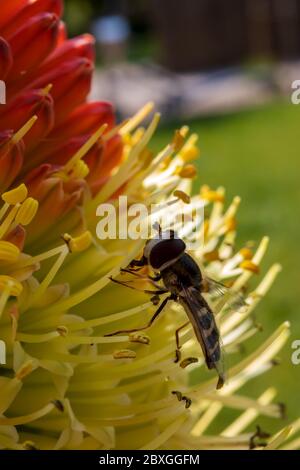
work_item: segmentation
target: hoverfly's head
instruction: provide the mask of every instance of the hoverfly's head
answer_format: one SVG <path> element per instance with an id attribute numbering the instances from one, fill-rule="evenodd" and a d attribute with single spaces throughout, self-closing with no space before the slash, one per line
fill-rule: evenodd
<path id="1" fill-rule="evenodd" d="M 179 238 L 173 230 L 162 231 L 160 227 L 159 227 L 157 235 L 153 238 L 147 241 L 144 250 L 144 256 L 147 260 L 149 265 L 155 270 L 161 271 L 166 268 L 170 266 L 178 260 L 183 254 L 185 252 L 186 246 L 183 240 Z"/>

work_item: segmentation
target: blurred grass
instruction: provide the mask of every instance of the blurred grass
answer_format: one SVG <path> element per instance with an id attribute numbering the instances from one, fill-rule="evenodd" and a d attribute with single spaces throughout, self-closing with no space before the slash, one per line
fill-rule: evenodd
<path id="1" fill-rule="evenodd" d="M 278 101 L 261 108 L 232 115 L 192 121 L 188 123 L 192 131 L 198 133 L 201 156 L 197 163 L 199 176 L 195 184 L 196 188 L 205 183 L 212 187 L 225 186 L 228 204 L 236 194 L 241 196 L 242 202 L 238 215 L 238 248 L 249 239 L 259 241 L 265 234 L 270 236 L 270 247 L 262 265 L 262 275 L 273 262 L 280 262 L 284 268 L 269 293 L 256 310 L 257 318 L 263 326 L 263 332 L 258 334 L 256 338 L 247 342 L 246 346 L 248 354 L 284 321 L 288 320 L 291 324 L 291 337 L 280 357 L 282 363 L 263 376 L 252 381 L 238 393 L 246 392 L 256 398 L 268 387 L 275 385 L 279 392 L 276 401 L 284 402 L 287 407 L 287 416 L 289 420 L 300 416 L 299 398 L 300 394 L 300 365 L 296 366 L 291 363 L 292 341 L 300 338 L 300 278 L 299 274 L 300 260 L 299 242 L 300 226 L 300 135 L 299 131 L 300 117 L 300 107 L 282 101 Z M 154 141 L 155 150 L 160 149 L 172 135 L 173 130 L 182 124 L 174 123 L 160 129 Z M 271 432 L 281 427 L 277 420 L 260 418 L 258 422 Z M 235 413 L 231 411 L 223 411 L 223 426 Z"/>

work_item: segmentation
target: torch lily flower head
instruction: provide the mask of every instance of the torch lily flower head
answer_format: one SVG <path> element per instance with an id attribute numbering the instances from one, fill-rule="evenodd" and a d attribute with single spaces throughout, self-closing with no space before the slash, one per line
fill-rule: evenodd
<path id="1" fill-rule="evenodd" d="M 202 232 L 204 240 L 193 253 L 194 258 L 214 279 L 229 282 L 234 293 L 243 292 L 246 297 L 246 309 L 232 313 L 225 302 L 212 297 L 208 299 L 217 315 L 226 354 L 238 354 L 243 343 L 259 331 L 252 312 L 270 288 L 281 267 L 277 264 L 273 265 L 254 289 L 249 290 L 249 282 L 257 273 L 269 241 L 265 237 L 254 252 L 248 247 L 236 249 L 236 214 L 240 201 L 238 197 L 226 208 L 224 188 L 213 189 L 203 186 L 198 194 L 191 196 L 192 181 L 196 172 L 193 161 L 197 156 L 197 136 L 184 127 L 176 132 L 170 143 L 157 154 L 150 153 L 149 144 L 159 122 L 159 114 L 155 114 L 145 128 L 142 123 L 154 106 L 150 103 L 129 120 L 116 126 L 112 105 L 104 102 L 86 103 L 93 67 L 93 39 L 88 35 L 68 40 L 61 18 L 62 4 L 60 0 L 12 0 L 1 3 L 0 34 L 0 74 L 7 81 L 8 103 L 0 111 L 0 335 L 6 346 L 6 364 L 0 367 L 0 449 L 203 449 L 296 448 L 299 444 L 299 421 L 270 437 L 259 429 L 253 429 L 253 421 L 260 415 L 282 419 L 283 407 L 273 401 L 277 392 L 271 387 L 255 399 L 237 393 L 245 383 L 273 367 L 275 358 L 289 336 L 289 323 L 284 323 L 256 350 L 228 370 L 228 382 L 220 391 L 215 389 L 215 376 L 209 376 L 191 327 L 187 327 L 181 338 L 184 356 L 199 358 L 194 365 L 174 363 L 174 332 L 185 321 L 184 311 L 175 303 L 169 306 L 159 320 L 143 333 L 105 336 L 112 331 L 146 325 L 155 308 L 146 293 L 132 290 L 128 296 L 124 287 L 110 281 L 143 251 L 144 241 L 121 238 L 101 240 L 96 238 L 96 212 L 99 204 L 109 202 L 118 210 L 119 195 L 126 196 L 130 204 L 143 203 L 147 208 L 159 202 L 163 216 L 174 209 L 181 201 L 192 207 L 205 209 L 205 219 L 196 228 L 193 219 L 182 236 L 198 238 Z M 210 435 L 209 427 L 225 406 L 240 411 L 239 417 L 217 435 Z M 141 277 L 132 284 L 139 289 L 146 287 L 148 281 Z"/>

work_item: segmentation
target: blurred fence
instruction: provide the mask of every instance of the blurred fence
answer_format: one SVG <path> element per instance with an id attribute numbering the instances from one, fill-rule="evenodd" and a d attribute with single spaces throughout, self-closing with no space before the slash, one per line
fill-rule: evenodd
<path id="1" fill-rule="evenodd" d="M 188 0 L 184 2 L 180 0 L 149 0 L 154 21 L 162 46 L 161 50 L 163 63 L 172 69 L 181 70 L 191 70 L 230 65 L 241 62 L 250 58 L 265 57 L 279 59 L 288 59 L 300 56 L 300 0 Z"/>

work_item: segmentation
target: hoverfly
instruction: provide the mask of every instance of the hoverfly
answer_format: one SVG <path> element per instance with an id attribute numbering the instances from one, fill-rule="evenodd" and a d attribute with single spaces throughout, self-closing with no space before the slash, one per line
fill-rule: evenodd
<path id="1" fill-rule="evenodd" d="M 145 266 L 150 266 L 157 275 L 147 277 L 155 286 L 157 290 L 144 290 L 145 293 L 156 294 L 151 298 L 156 305 L 160 294 L 170 293 L 161 303 L 148 324 L 143 327 L 127 330 L 120 330 L 104 336 L 109 336 L 140 331 L 149 328 L 170 300 L 178 302 L 184 309 L 189 320 L 176 330 L 176 355 L 175 362 L 180 361 L 180 349 L 179 332 L 191 322 L 195 335 L 201 347 L 208 369 L 216 369 L 218 375 L 217 390 L 223 387 L 225 380 L 220 335 L 212 309 L 203 297 L 203 293 L 210 292 L 217 296 L 225 294 L 228 288 L 220 283 L 204 277 L 198 265 L 186 251 L 186 246 L 183 240 L 175 236 L 175 232 L 171 230 L 163 231 L 158 225 L 158 235 L 147 241 L 141 258 L 132 260 L 127 269 L 121 271 L 134 274 Z M 127 287 L 135 288 L 123 282 L 111 278 L 111 280 Z M 240 297 L 236 303 L 238 309 L 242 301 Z M 155 282 L 162 280 L 164 288 Z"/>

